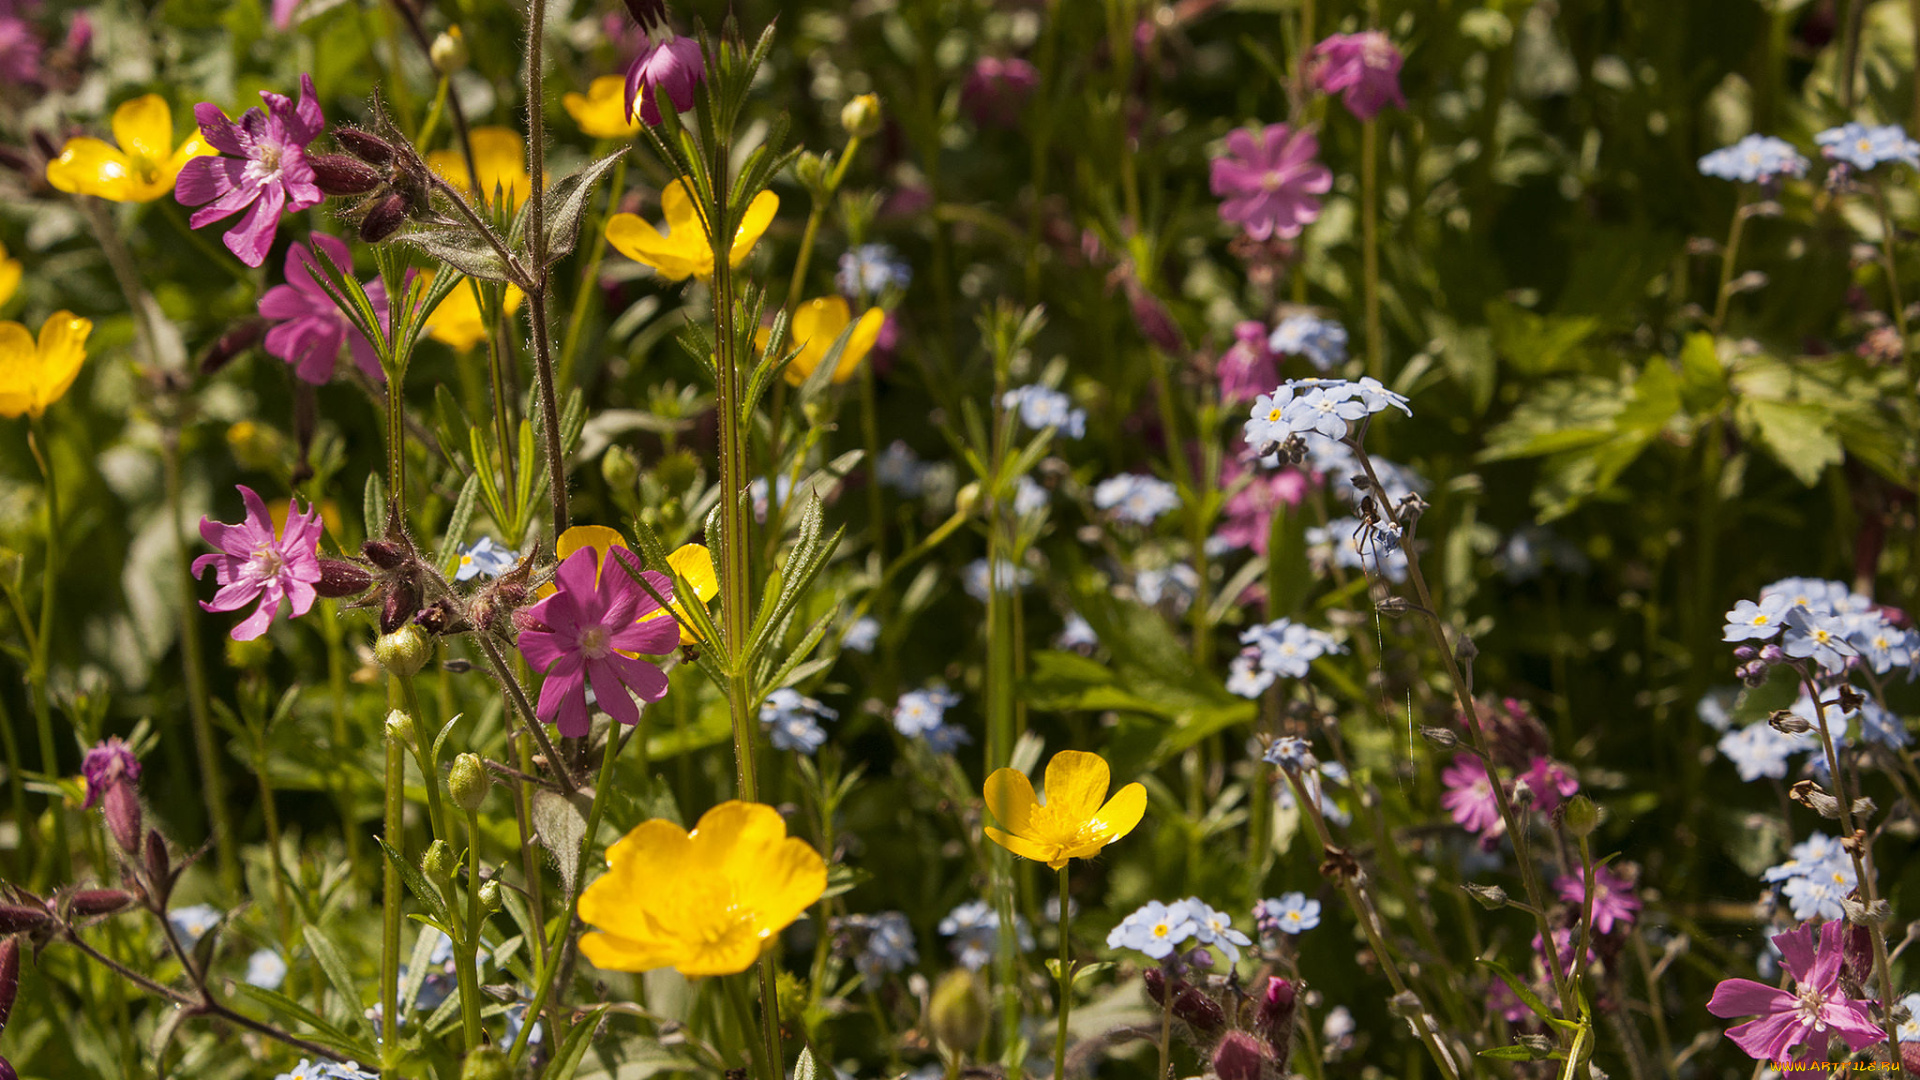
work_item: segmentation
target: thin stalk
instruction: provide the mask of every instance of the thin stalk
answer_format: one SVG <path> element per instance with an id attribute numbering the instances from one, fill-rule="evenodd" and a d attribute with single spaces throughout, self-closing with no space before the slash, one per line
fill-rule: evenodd
<path id="1" fill-rule="evenodd" d="M 384 1031 L 390 1033 L 380 1044 L 381 1073 L 384 1080 L 400 1080 L 397 1030 L 401 927 L 402 923 L 402 883 L 398 866 L 394 856 L 383 859 L 383 925 L 380 993 Z M 385 786 L 383 838 L 396 856 L 405 857 L 404 821 L 404 751 L 397 733 L 389 729 L 385 736 Z"/>
<path id="2" fill-rule="evenodd" d="M 1058 978 L 1059 996 L 1053 1080 L 1064 1080 L 1068 1025 L 1072 1002 L 1072 978 L 1070 944 L 1071 910 L 1068 893 L 1070 863 L 1063 863 L 1058 872 L 1060 911 L 1060 937 Z M 1171 986 L 1164 995 L 1171 999 Z"/>
<path id="3" fill-rule="evenodd" d="M 529 249 L 533 265 L 529 268 L 532 288 L 527 290 L 535 349 L 537 392 L 540 399 L 555 539 L 565 531 L 569 523 L 568 495 L 547 309 L 549 269 L 544 200 L 544 152 L 543 47 L 546 0 L 528 0 L 527 101 L 528 126 L 527 167 L 531 186 L 527 210 Z"/>
<path id="4" fill-rule="evenodd" d="M 1159 1069 L 1155 1080 L 1171 1080 L 1171 1030 L 1173 994 L 1171 985 L 1163 982 L 1163 1005 L 1158 1049 L 1159 1053 Z"/>
<path id="5" fill-rule="evenodd" d="M 778 1079 L 775 1070 L 781 1068 L 778 1057 L 769 1058 L 769 1049 L 755 1038 L 753 1012 L 747 997 L 745 977 L 722 976 L 720 980 L 725 985 L 726 995 L 747 1046 L 750 1061 L 757 1076 Z"/>
<path id="6" fill-rule="evenodd" d="M 1894 321 L 1901 339 L 1903 368 L 1909 388 L 1913 385 L 1914 367 L 1913 354 L 1905 305 L 1903 300 L 1894 247 L 1895 229 L 1882 185 L 1875 183 L 1873 189 L 1881 226 L 1882 256 Z"/>
<path id="7" fill-rule="evenodd" d="M 191 553 L 184 520 L 178 431 L 170 429 L 161 436 L 163 477 L 177 554 L 175 571 L 182 590 L 182 603 L 178 610 L 178 626 L 187 690 L 190 722 L 199 763 L 205 804 L 213 829 L 221 885 L 231 895 L 240 895 L 241 877 L 237 854 L 237 840 L 210 713 L 204 656 L 191 600 L 195 593 Z"/>
<path id="8" fill-rule="evenodd" d="M 29 825 L 21 754 L 11 715 L 5 703 L 4 697 L 0 697 L 0 743 L 3 743 L 8 775 L 8 786 L 14 820 L 26 845 L 21 853 L 27 856 L 24 863 L 15 866 L 14 875 L 17 880 L 26 880 L 30 873 L 31 858 L 28 854 L 35 831 Z"/>
<path id="9" fill-rule="evenodd" d="M 1379 124 L 1377 118 L 1369 118 L 1362 123 L 1361 210 L 1363 244 L 1364 304 L 1367 341 L 1367 371 L 1371 377 L 1384 381 L 1387 375 L 1381 322 L 1377 187 Z"/>
<path id="10" fill-rule="evenodd" d="M 886 531 L 885 497 L 879 478 L 878 465 L 880 456 L 877 417 L 876 382 L 872 363 L 861 364 L 860 377 L 860 418 L 862 435 L 867 455 L 867 477 L 870 549 L 874 557 L 884 566 Z"/>
<path id="11" fill-rule="evenodd" d="M 534 707 L 527 697 L 517 678 L 513 676 L 497 646 L 484 634 L 478 634 L 473 637 L 479 642 L 498 680 L 507 690 L 528 731 L 533 735 L 550 769 L 569 795 L 577 791 L 578 785 L 566 763 L 546 734 Z M 530 763 L 522 761 L 523 768 L 530 768 Z"/>
<path id="12" fill-rule="evenodd" d="M 57 578 L 61 548 L 59 540 L 59 501 L 50 445 L 46 445 L 44 425 L 39 418 L 30 421 L 29 446 L 42 471 L 46 493 L 46 548 L 38 629 L 29 663 L 29 682 L 43 769 L 48 782 L 57 779 L 60 774 L 57 749 L 53 732 L 48 684 L 53 616 L 57 600 Z M 71 875 L 70 842 L 65 808 L 57 796 L 50 799 L 54 822 L 53 868 L 55 880 L 65 882 Z"/>
<path id="13" fill-rule="evenodd" d="M 395 675 L 400 687 L 405 708 L 413 722 L 414 737 L 410 748 L 422 777 L 426 791 L 430 825 L 434 838 L 451 843 L 453 838 L 447 823 L 440 791 L 441 785 L 436 762 L 432 757 L 432 741 L 431 727 L 421 727 L 425 720 L 412 675 Z"/>
<path id="14" fill-rule="evenodd" d="M 467 905 L 462 937 L 456 952 L 457 976 L 461 998 L 462 1018 L 467 1050 L 471 1052 L 482 1043 L 484 1036 L 481 1019 L 480 983 L 478 971 L 477 954 L 481 936 L 480 878 L 481 872 L 479 853 L 480 835 L 477 809 L 466 809 L 465 822 L 468 840 L 468 862 Z M 531 1027 L 535 1017 L 527 1016 L 522 1027 Z"/>
<path id="15" fill-rule="evenodd" d="M 1749 205 L 1743 201 L 1736 209 L 1730 227 L 1727 241 L 1723 249 L 1721 266 L 1711 327 L 1715 334 L 1722 332 L 1731 296 L 1730 287 Z"/>

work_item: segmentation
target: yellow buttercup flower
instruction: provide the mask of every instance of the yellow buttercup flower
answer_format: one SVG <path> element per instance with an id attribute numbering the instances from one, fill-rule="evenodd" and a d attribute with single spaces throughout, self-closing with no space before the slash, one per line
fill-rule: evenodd
<path id="1" fill-rule="evenodd" d="M 426 158 L 427 164 L 455 187 L 471 195 L 491 200 L 497 187 L 504 189 L 505 204 L 510 207 L 531 190 L 531 180 L 526 168 L 525 142 L 514 129 L 498 126 L 472 128 L 469 137 L 479 177 L 479 190 L 475 191 L 463 154 L 457 148 L 430 152 Z"/>
<path id="2" fill-rule="evenodd" d="M 664 818 L 645 821 L 608 849 L 609 870 L 580 894 L 579 916 L 598 931 L 582 936 L 579 949 L 597 968 L 639 972 L 671 967 L 688 977 L 736 974 L 752 966 L 768 943 L 824 894 L 827 877 L 824 859 L 803 840 L 788 837 L 780 813 L 765 804 L 728 801 L 707 810 L 690 833 Z"/>
<path id="3" fill-rule="evenodd" d="M 20 261 L 10 258 L 4 244 L 0 242 L 0 305 L 3 305 L 15 295 L 23 276 L 23 266 Z"/>
<path id="4" fill-rule="evenodd" d="M 711 553 L 706 547 L 698 544 L 686 544 L 671 553 L 667 561 L 674 572 L 694 593 L 702 604 L 712 601 L 718 592 L 718 581 Z M 668 609 L 680 624 L 682 645 L 697 644 L 697 638 L 691 631 L 681 602 L 675 602 Z"/>
<path id="5" fill-rule="evenodd" d="M 459 352 L 467 352 L 486 339 L 488 326 L 482 315 L 476 292 L 470 284 L 463 282 L 452 290 L 429 316 L 428 330 L 431 337 L 448 345 Z M 503 299 L 504 314 L 510 316 L 517 310 L 525 296 L 518 286 L 508 284 Z"/>
<path id="6" fill-rule="evenodd" d="M 85 358 L 85 342 L 94 324 L 67 311 L 58 311 L 43 323 L 37 342 L 24 325 L 14 322 L 0 322 L 0 417 L 11 419 L 25 415 L 38 420 L 46 408 L 61 398 L 72 385 Z"/>
<path id="7" fill-rule="evenodd" d="M 1128 784 L 1107 800 L 1111 772 L 1107 763 L 1096 754 L 1069 750 L 1056 753 L 1045 770 L 1047 802 L 1039 804 L 1029 779 L 1017 769 L 1001 768 L 988 777 L 984 789 L 985 805 L 1004 828 L 985 827 L 985 836 L 1013 853 L 1061 869 L 1072 858 L 1088 858 L 1133 830 L 1143 817 L 1148 796 L 1139 782 Z"/>
<path id="8" fill-rule="evenodd" d="M 799 351 L 785 368 L 785 377 L 790 384 L 800 385 L 813 373 L 852 320 L 851 311 L 846 300 L 837 295 L 804 302 L 792 314 L 787 347 L 799 346 Z M 885 323 L 886 313 L 878 307 L 862 313 L 831 376 L 831 382 L 838 384 L 848 381 L 874 346 Z M 764 328 L 756 334 L 756 345 L 764 349 L 771 331 Z"/>
<path id="9" fill-rule="evenodd" d="M 147 202 L 172 193 L 178 173 L 191 158 L 218 153 L 197 130 L 177 148 L 172 145 L 173 121 L 167 101 L 155 93 L 123 102 L 114 112 L 111 124 L 118 148 L 92 136 L 69 139 L 59 157 L 48 163 L 46 175 L 51 186 L 65 192 L 95 196 L 115 202 Z"/>
<path id="10" fill-rule="evenodd" d="M 678 281 L 693 275 L 705 279 L 712 275 L 714 267 L 709 235 L 694 206 L 690 189 L 684 177 L 670 185 L 662 192 L 662 206 L 667 231 L 663 233 L 633 213 L 615 214 L 607 223 L 605 234 L 610 244 L 621 253 L 654 269 L 664 279 Z M 779 204 L 778 196 L 766 190 L 752 200 L 737 231 L 729 255 L 729 265 L 738 267 L 773 220 Z"/>
<path id="11" fill-rule="evenodd" d="M 631 138 L 639 132 L 641 125 L 637 116 L 626 111 L 624 76 L 608 75 L 593 80 L 586 95 L 570 92 L 563 95 L 562 104 L 584 133 L 595 138 L 610 139 Z"/>

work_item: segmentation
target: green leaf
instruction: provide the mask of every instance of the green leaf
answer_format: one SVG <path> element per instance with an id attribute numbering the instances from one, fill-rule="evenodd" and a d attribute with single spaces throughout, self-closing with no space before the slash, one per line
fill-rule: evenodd
<path id="1" fill-rule="evenodd" d="M 417 247 L 433 258 L 471 278 L 488 281 L 509 282 L 514 280 L 505 261 L 494 245 L 476 234 L 472 226 L 463 224 L 458 226 L 431 226 L 414 229 L 400 235 L 397 239 Z"/>
<path id="2" fill-rule="evenodd" d="M 1719 411 L 1728 393 L 1728 379 L 1719 359 L 1714 337 L 1705 333 L 1696 333 L 1688 336 L 1679 356 L 1681 397 L 1687 411 L 1698 416 Z"/>
<path id="3" fill-rule="evenodd" d="M 387 503 L 379 471 L 375 470 L 369 474 L 363 497 L 364 530 L 368 538 L 384 536 L 387 511 Z"/>
<path id="4" fill-rule="evenodd" d="M 818 1076 L 817 1066 L 811 1053 L 810 1048 L 803 1046 L 795 1062 L 793 1080 L 817 1080 Z"/>
<path id="5" fill-rule="evenodd" d="M 581 1064 L 603 1017 L 611 1006 L 601 1005 L 576 1022 L 542 1074 L 542 1080 L 570 1080 Z M 796 1080 L 807 1080 L 803 1077 L 796 1076 Z"/>
<path id="6" fill-rule="evenodd" d="M 1815 485 L 1828 466 L 1840 463 L 1843 457 L 1842 442 L 1832 428 L 1832 414 L 1824 406 L 1810 402 L 1771 400 L 1745 397 L 1738 405 L 1736 415 L 1768 453 L 1807 487 Z"/>
<path id="7" fill-rule="evenodd" d="M 315 925 L 310 924 L 304 927 L 304 938 L 309 948 L 335 990 L 348 1006 L 348 1011 L 364 1030 L 369 1024 L 360 1013 L 362 1003 L 347 963 L 331 939 Z"/>
<path id="8" fill-rule="evenodd" d="M 581 222 L 590 203 L 594 186 L 605 173 L 619 163 L 626 153 L 624 149 L 592 163 L 554 183 L 545 193 L 543 205 L 547 250 L 546 255 L 549 267 L 567 255 L 576 247 Z"/>
<path id="9" fill-rule="evenodd" d="M 464 541 L 474 515 L 481 490 L 481 482 L 477 471 L 470 475 L 461 490 L 444 536 L 444 565 L 449 576 L 458 570 L 457 556 L 458 549 Z"/>
<path id="10" fill-rule="evenodd" d="M 1537 315 L 1504 300 L 1487 303 L 1486 313 L 1495 351 L 1510 366 L 1523 374 L 1537 375 L 1577 370 L 1583 365 L 1578 347 L 1599 328 L 1600 320 L 1590 316 Z"/>
<path id="11" fill-rule="evenodd" d="M 357 1056 L 370 1058 L 376 1054 L 371 1044 L 357 1040 L 297 1002 L 276 991 L 245 983 L 232 984 L 231 992 L 238 997 L 246 998 L 284 1020 L 296 1021 L 312 1029 L 311 1037 L 317 1041 L 324 1040 Z"/>
<path id="12" fill-rule="evenodd" d="M 1527 1008 L 1543 1020 L 1559 1022 L 1558 1018 L 1531 989 L 1525 982 L 1516 976 L 1500 962 L 1484 957 L 1476 958 L 1476 963 L 1485 966 L 1504 982 Z"/>
<path id="13" fill-rule="evenodd" d="M 384 838 L 375 838 L 391 864 L 396 867 L 409 892 L 429 909 L 441 924 L 451 924 L 452 920 L 445 901 L 417 867 L 388 844 Z"/>

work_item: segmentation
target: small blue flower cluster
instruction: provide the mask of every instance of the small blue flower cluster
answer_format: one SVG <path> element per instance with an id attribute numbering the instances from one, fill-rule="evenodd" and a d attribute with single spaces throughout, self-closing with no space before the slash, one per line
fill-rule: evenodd
<path id="1" fill-rule="evenodd" d="M 841 638 L 841 647 L 845 650 L 859 653 L 868 654 L 873 651 L 881 629 L 878 619 L 872 616 L 861 616 L 848 625 Z"/>
<path id="2" fill-rule="evenodd" d="M 1814 138 L 1827 158 L 1844 162 L 1856 169 L 1864 171 L 1883 163 L 1903 162 L 1920 168 L 1920 143 L 1910 138 L 1903 128 L 1896 124 L 1872 126 L 1851 122 L 1817 133 Z"/>
<path id="3" fill-rule="evenodd" d="M 892 289 L 905 289 L 911 280 L 913 268 L 890 246 L 881 242 L 858 245 L 840 256 L 836 284 L 842 294 L 850 298 L 874 298 Z"/>
<path id="4" fill-rule="evenodd" d="M 377 1074 L 349 1064 L 324 1061 L 313 1061 L 303 1058 L 291 1071 L 277 1075 L 276 1080 L 375 1080 Z"/>
<path id="5" fill-rule="evenodd" d="M 1105 479 L 1096 486 L 1093 496 L 1095 506 L 1104 511 L 1111 511 L 1118 520 L 1137 525 L 1149 525 L 1163 515 L 1179 507 L 1180 502 L 1176 486 L 1164 480 L 1143 474 L 1125 473 Z"/>
<path id="6" fill-rule="evenodd" d="M 1816 832 L 1805 841 L 1791 847 L 1787 861 L 1766 870 L 1762 876 L 1764 881 L 1778 886 L 1781 894 L 1790 903 L 1795 918 L 1802 920 L 1818 917 L 1831 920 L 1846 917 L 1842 899 L 1854 889 L 1857 879 L 1851 858 L 1838 839 Z"/>
<path id="7" fill-rule="evenodd" d="M 191 951 L 199 940 L 219 924 L 225 913 L 211 905 L 203 903 L 169 911 L 166 918 L 184 950 Z"/>
<path id="8" fill-rule="evenodd" d="M 1023 475 L 1017 479 L 1013 508 L 1016 515 L 1023 517 L 1044 511 L 1050 503 L 1050 496 L 1048 490 L 1029 476 Z"/>
<path id="9" fill-rule="evenodd" d="M 1240 959 L 1239 947 L 1252 944 L 1247 935 L 1233 928 L 1230 917 L 1195 898 L 1190 897 L 1170 905 L 1151 901 L 1128 916 L 1110 932 L 1106 942 L 1110 949 L 1133 949 L 1155 960 L 1165 961 L 1175 954 L 1177 946 L 1190 939 L 1199 947 L 1213 946 L 1221 949 L 1233 964 Z"/>
<path id="10" fill-rule="evenodd" d="M 992 575 L 994 587 L 1000 592 L 1009 593 L 1025 589 L 1032 581 L 1032 572 L 1025 567 L 1017 565 L 1003 558 L 998 563 Z M 972 561 L 962 570 L 962 587 L 967 594 L 980 602 L 985 603 L 988 598 L 988 561 L 983 557 Z"/>
<path id="11" fill-rule="evenodd" d="M 895 440 L 875 460 L 875 476 L 882 485 L 892 488 L 909 497 L 916 497 L 924 493 L 932 466 L 925 462 L 902 440 Z"/>
<path id="12" fill-rule="evenodd" d="M 1338 761 L 1317 763 L 1317 769 L 1304 769 L 1296 774 L 1309 798 L 1325 819 L 1333 825 L 1344 827 L 1352 823 L 1352 813 L 1326 795 L 1325 783 L 1344 784 L 1348 781 L 1348 772 Z M 1298 806 L 1292 782 L 1275 784 L 1275 806 L 1281 810 L 1294 810 Z"/>
<path id="13" fill-rule="evenodd" d="M 1698 168 L 1702 175 L 1739 182 L 1768 183 L 1782 176 L 1800 177 L 1805 175 L 1810 163 L 1790 144 L 1776 137 L 1750 134 L 1732 145 L 1710 152 L 1699 159 Z"/>
<path id="14" fill-rule="evenodd" d="M 940 936 L 954 939 L 948 944 L 957 961 L 968 970 L 977 971 L 989 962 L 998 948 L 999 926 L 998 913 L 985 900 L 974 900 L 957 905 L 937 926 Z M 1031 930 L 1024 918 L 1016 914 L 1014 920 L 1016 942 L 1021 952 L 1030 951 L 1035 946 Z"/>
<path id="15" fill-rule="evenodd" d="M 769 739 L 778 750 L 793 750 L 812 756 L 825 741 L 827 734 L 817 721 L 838 719 L 838 712 L 790 688 L 780 688 L 768 695 L 760 710 L 760 721 L 769 731 Z"/>
<path id="16" fill-rule="evenodd" d="M 859 938 L 858 950 L 854 955 L 854 966 L 860 973 L 868 990 L 877 987 L 887 974 L 898 973 L 919 960 L 913 931 L 906 915 L 899 911 L 886 911 L 873 914 L 854 914 L 835 920 L 835 929 L 849 931 Z"/>
<path id="17" fill-rule="evenodd" d="M 1319 925 L 1321 918 L 1321 901 L 1307 898 L 1302 892 L 1287 892 L 1278 897 L 1260 901 L 1254 906 L 1257 927 L 1264 941 L 1276 940 L 1279 934 L 1298 935 Z"/>
<path id="18" fill-rule="evenodd" d="M 944 722 L 945 712 L 959 703 L 960 696 L 942 687 L 909 691 L 901 696 L 892 713 L 893 725 L 905 737 L 923 739 L 936 754 L 952 754 L 958 747 L 973 742 L 964 728 Z"/>
<path id="19" fill-rule="evenodd" d="M 495 578 L 512 569 L 518 559 L 516 553 L 494 541 L 491 537 L 483 537 L 473 545 L 457 548 L 459 560 L 455 576 L 455 581 L 464 582 L 478 577 Z"/>
<path id="20" fill-rule="evenodd" d="M 1769 642 L 1765 647 L 1744 646 L 1735 653 L 1744 661 L 1739 673 L 1751 686 L 1765 681 L 1767 668 L 1785 658 L 1806 659 L 1833 676 L 1847 671 L 1850 661 L 1870 667 L 1876 675 L 1886 675 L 1895 667 L 1907 668 L 1909 681 L 1920 671 L 1920 634 L 1897 628 L 1871 599 L 1852 592 L 1843 582 L 1810 578 L 1786 578 L 1762 588 L 1758 601 L 1741 600 L 1725 615 L 1724 642 Z"/>
<path id="21" fill-rule="evenodd" d="M 1389 521 L 1370 526 L 1357 517 L 1342 517 L 1329 522 L 1327 526 L 1307 529 L 1305 539 L 1311 554 L 1331 566 L 1378 574 L 1393 582 L 1405 581 L 1408 571 L 1407 557 L 1401 546 L 1401 529 Z"/>
<path id="22" fill-rule="evenodd" d="M 1254 453 L 1264 456 L 1293 436 L 1315 433 L 1331 439 L 1345 439 L 1351 423 L 1391 407 L 1411 416 L 1409 399 L 1385 388 L 1376 378 L 1364 377 L 1357 382 L 1325 379 L 1290 380 L 1256 400 L 1245 428 L 1245 440 Z"/>
<path id="23" fill-rule="evenodd" d="M 1347 360 L 1348 333 L 1339 322 L 1302 314 L 1289 316 L 1281 321 L 1268 337 L 1268 349 L 1276 355 L 1302 355 L 1319 370 L 1324 372 Z"/>
<path id="24" fill-rule="evenodd" d="M 1085 436 L 1086 415 L 1084 410 L 1074 408 L 1066 394 L 1043 385 L 1033 384 L 1007 391 L 1002 398 L 1002 408 L 1017 410 L 1021 423 L 1036 431 L 1051 428 L 1068 437 L 1081 438 Z"/>
<path id="25" fill-rule="evenodd" d="M 1344 653 L 1345 649 L 1330 633 L 1282 619 L 1244 630 L 1240 639 L 1245 647 L 1231 663 L 1227 688 L 1241 697 L 1258 698 L 1278 677 L 1299 678 L 1307 676 L 1312 661 L 1326 655 Z"/>

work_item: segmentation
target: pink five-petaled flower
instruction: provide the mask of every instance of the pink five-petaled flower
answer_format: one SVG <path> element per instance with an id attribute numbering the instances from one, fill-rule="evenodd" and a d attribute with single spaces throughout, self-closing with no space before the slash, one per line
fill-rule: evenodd
<path id="1" fill-rule="evenodd" d="M 1260 394 L 1270 392 L 1278 383 L 1278 359 L 1268 345 L 1269 331 L 1266 325 L 1256 320 L 1243 320 L 1234 327 L 1235 343 L 1222 354 L 1216 368 L 1222 400 L 1229 405 L 1251 404 Z"/>
<path id="2" fill-rule="evenodd" d="M 1569 798 L 1579 790 L 1578 780 L 1561 764 L 1543 756 L 1535 756 L 1524 776 L 1535 797 L 1534 806 L 1542 812 L 1550 814 L 1556 810 L 1564 799 Z"/>
<path id="3" fill-rule="evenodd" d="M 85 808 L 90 810 L 97 805 L 108 788 L 117 783 L 137 781 L 142 771 L 142 766 L 123 739 L 118 736 L 112 736 L 88 750 L 83 759 L 82 768 L 86 791 Z"/>
<path id="4" fill-rule="evenodd" d="M 1367 31 L 1362 33 L 1332 35 L 1317 45 L 1313 52 L 1315 84 L 1322 93 L 1342 93 L 1344 105 L 1360 120 L 1371 120 L 1388 102 L 1404 109 L 1406 103 L 1399 85 L 1398 77 L 1404 57 L 1382 31 Z"/>
<path id="5" fill-rule="evenodd" d="M 176 179 L 175 198 L 183 205 L 202 206 L 189 220 L 194 229 L 247 209 L 246 216 L 223 236 L 226 246 L 244 263 L 252 268 L 263 264 L 283 212 L 299 211 L 318 204 L 324 199 L 304 150 L 323 129 L 324 119 L 310 75 L 302 75 L 300 103 L 270 91 L 260 92 L 267 109 L 251 108 L 235 122 L 210 102 L 196 105 L 195 114 L 205 140 L 227 156 L 197 158 L 187 164 Z"/>
<path id="6" fill-rule="evenodd" d="M 315 279 L 320 265 L 306 245 L 294 243 L 288 251 L 285 266 L 286 283 L 270 288 L 257 304 L 261 317 L 278 322 L 265 335 L 266 351 L 293 366 L 299 378 L 316 386 L 330 381 L 343 344 L 349 345 L 356 365 L 374 382 L 383 382 L 385 377 L 372 345 Z M 352 259 L 346 244 L 336 237 L 317 233 L 310 236 L 313 243 L 338 269 L 351 273 Z M 383 282 L 377 279 L 365 285 L 368 296 L 383 322 L 389 316 Z"/>
<path id="7" fill-rule="evenodd" d="M 1772 938 L 1796 984 L 1792 992 L 1743 978 L 1721 981 L 1706 1008 L 1723 1019 L 1757 1014 L 1756 1020 L 1728 1029 L 1726 1035 L 1755 1060 L 1808 1060 L 1825 1057 L 1829 1035 L 1838 1033 L 1852 1050 L 1860 1050 L 1886 1038 L 1867 1002 L 1851 999 L 1840 985 L 1847 925 L 1837 920 L 1823 924 L 1816 949 L 1811 923 Z"/>
<path id="8" fill-rule="evenodd" d="M 1602 935 L 1610 933 L 1616 924 L 1624 926 L 1631 924 L 1643 903 L 1633 895 L 1631 884 L 1607 867 L 1595 867 L 1591 918 L 1594 931 Z M 1585 885 L 1582 875 L 1572 874 L 1560 877 L 1555 883 L 1556 890 L 1562 899 L 1578 908 L 1584 905 Z"/>
<path id="9" fill-rule="evenodd" d="M 562 561 L 555 577 L 556 592 L 528 609 L 518 645 L 532 667 L 546 675 L 536 713 L 542 722 L 557 723 L 561 736 L 583 736 L 590 732 L 590 714 L 584 694 L 590 682 L 600 709 L 623 724 L 637 725 L 640 713 L 628 691 L 651 703 L 667 693 L 668 681 L 661 669 L 633 654 L 661 655 L 672 651 L 680 641 L 679 623 L 672 617 L 652 617 L 662 606 L 628 571 L 639 572 L 639 564 L 625 547 L 610 548 L 608 558 L 620 560 L 626 567 L 601 566 L 599 552 L 585 546 Z M 662 600 L 673 601 L 672 581 L 656 571 L 641 573 Z"/>
<path id="10" fill-rule="evenodd" d="M 651 126 L 661 123 L 657 94 L 663 90 L 678 113 L 694 106 L 694 87 L 704 79 L 704 56 L 697 41 L 676 35 L 662 23 L 650 32 L 660 35 L 649 43 L 627 69 L 625 88 L 626 116 L 634 115 L 637 101 L 639 116 L 644 124 Z"/>
<path id="11" fill-rule="evenodd" d="M 290 504 L 284 529 L 277 539 L 269 511 L 259 496 L 245 485 L 237 485 L 247 508 L 246 520 L 232 526 L 203 517 L 200 530 L 204 540 L 220 552 L 199 556 L 191 567 L 196 578 L 213 565 L 220 588 L 211 602 L 200 602 L 204 611 L 231 612 L 258 598 L 258 608 L 230 631 L 233 640 L 246 641 L 262 636 L 277 616 L 282 599 L 290 599 L 294 617 L 306 614 L 316 599 L 315 585 L 323 577 L 317 550 L 323 526 L 318 509 L 303 513 Z"/>
<path id="12" fill-rule="evenodd" d="M 1469 831 L 1482 834 L 1483 843 L 1497 838 L 1503 827 L 1491 779 L 1483 762 L 1476 755 L 1461 753 L 1443 770 L 1441 778 L 1446 791 L 1441 797 L 1441 805 L 1448 810 L 1456 824 Z"/>
<path id="13" fill-rule="evenodd" d="M 1224 220 L 1241 224 L 1254 241 L 1295 237 L 1321 214 L 1318 196 L 1331 190 L 1332 172 L 1314 159 L 1319 146 L 1313 133 L 1279 123 L 1262 128 L 1239 128 L 1227 135 L 1228 154 L 1212 160 L 1210 181 L 1212 193 L 1223 200 L 1218 211 Z"/>

